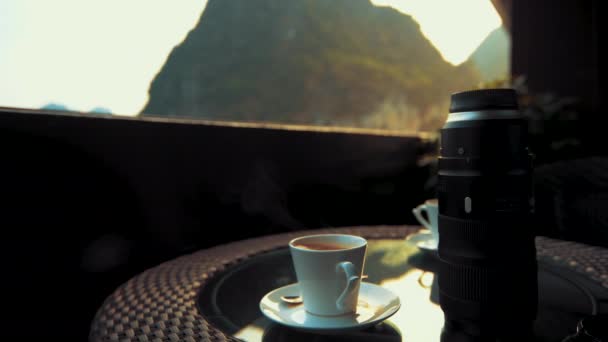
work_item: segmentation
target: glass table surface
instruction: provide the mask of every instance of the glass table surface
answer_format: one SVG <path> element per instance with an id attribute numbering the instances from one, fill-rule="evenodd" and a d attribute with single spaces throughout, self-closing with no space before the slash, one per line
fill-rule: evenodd
<path id="1" fill-rule="evenodd" d="M 435 274 L 439 261 L 435 253 L 421 251 L 410 241 L 390 240 L 369 240 L 364 274 L 369 275 L 365 281 L 381 285 L 399 295 L 402 307 L 394 316 L 374 327 L 359 331 L 340 334 L 323 335 L 295 330 L 277 324 L 264 317 L 259 308 L 259 302 L 264 295 L 274 289 L 297 282 L 288 248 L 279 249 L 255 256 L 226 270 L 212 279 L 200 292 L 197 303 L 201 314 L 211 323 L 226 333 L 247 341 L 439 341 L 445 317 L 438 302 L 438 289 Z M 560 341 L 568 335 L 574 333 L 578 320 L 588 315 L 608 312 L 608 290 L 570 270 L 548 262 L 539 261 L 538 267 L 539 293 L 539 307 L 534 329 L 537 341 Z"/>

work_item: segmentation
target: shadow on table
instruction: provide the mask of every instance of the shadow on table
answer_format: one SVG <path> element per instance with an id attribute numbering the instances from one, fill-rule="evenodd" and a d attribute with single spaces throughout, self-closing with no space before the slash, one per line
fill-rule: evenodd
<path id="1" fill-rule="evenodd" d="M 266 327 L 262 340 L 263 342 L 278 341 L 286 341 L 293 342 L 304 341 L 308 342 L 312 341 L 317 342 L 347 342 L 345 341 L 360 342 L 366 341 L 375 342 L 397 342 L 403 339 L 398 329 L 388 323 L 382 323 L 365 330 L 336 334 L 319 334 L 300 331 L 278 325 L 273 323 Z"/>

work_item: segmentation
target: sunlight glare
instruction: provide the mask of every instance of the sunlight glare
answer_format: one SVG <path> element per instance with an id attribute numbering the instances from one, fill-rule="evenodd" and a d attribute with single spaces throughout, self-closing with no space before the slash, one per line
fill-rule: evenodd
<path id="1" fill-rule="evenodd" d="M 175 1 L 121 0 L 88 1 L 74 0 L 2 0 L 0 23 L 9 17 L 12 39 L 0 41 L 0 105 L 28 108 L 38 108 L 52 102 L 66 105 L 71 110 L 88 111 L 97 106 L 107 107 L 115 114 L 137 115 L 147 100 L 149 84 L 163 64 L 175 45 L 182 41 L 198 20 L 206 4 L 206 0 L 181 0 Z"/>

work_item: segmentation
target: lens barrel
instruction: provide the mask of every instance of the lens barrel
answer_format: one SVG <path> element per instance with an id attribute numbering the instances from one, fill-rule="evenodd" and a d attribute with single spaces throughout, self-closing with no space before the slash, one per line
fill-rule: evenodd
<path id="1" fill-rule="evenodd" d="M 438 177 L 439 220 L 439 244 L 438 251 L 440 259 L 439 282 L 440 303 L 447 321 L 476 322 L 482 325 L 481 332 L 498 336 L 505 336 L 531 328 L 537 309 L 537 273 L 536 254 L 531 216 L 533 208 L 532 177 L 532 157 L 528 149 L 527 123 L 519 112 L 516 94 L 512 89 L 485 89 L 452 94 L 449 118 L 442 129 Z"/>

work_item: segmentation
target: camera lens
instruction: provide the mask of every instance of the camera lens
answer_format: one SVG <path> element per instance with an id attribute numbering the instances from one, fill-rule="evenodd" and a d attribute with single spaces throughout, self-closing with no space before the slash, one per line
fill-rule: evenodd
<path id="1" fill-rule="evenodd" d="M 516 93 L 511 89 L 485 89 L 452 94 L 450 113 L 441 133 L 441 143 L 438 177 L 439 220 L 439 242 L 438 251 L 441 262 L 439 274 L 440 303 L 447 320 L 475 322 L 484 325 L 480 331 L 505 336 L 531 328 L 537 309 L 537 268 L 533 229 L 531 225 L 532 199 L 532 158 L 528 148 L 527 123 L 519 112 Z"/>

